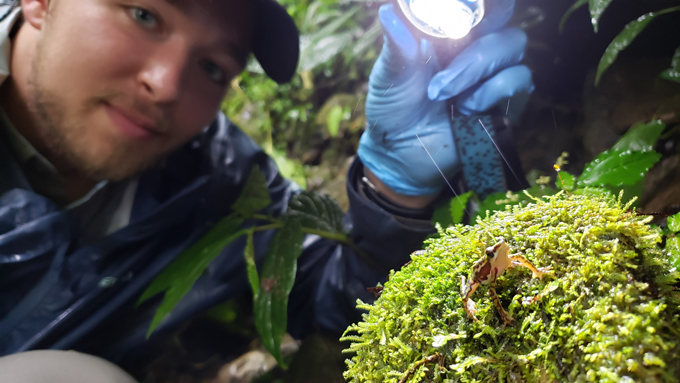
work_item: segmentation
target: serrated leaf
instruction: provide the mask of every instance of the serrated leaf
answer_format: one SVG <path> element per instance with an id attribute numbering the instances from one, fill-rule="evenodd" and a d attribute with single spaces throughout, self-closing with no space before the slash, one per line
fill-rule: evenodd
<path id="1" fill-rule="evenodd" d="M 286 368 L 280 352 L 281 341 L 286 332 L 287 324 L 287 309 L 288 297 L 294 284 L 297 267 L 297 258 L 301 255 L 304 238 L 299 220 L 293 217 L 283 216 L 282 220 L 283 226 L 271 241 L 265 260 L 260 281 L 260 286 L 254 300 L 254 308 L 255 324 L 264 346 L 276 359 L 282 368 Z"/>
<path id="2" fill-rule="evenodd" d="M 628 132 L 615 143 L 611 150 L 626 151 L 626 150 L 637 151 L 648 151 L 652 149 L 665 127 L 665 125 L 661 120 L 658 120 L 647 123 L 637 123 L 632 126 Z"/>
<path id="3" fill-rule="evenodd" d="M 667 218 L 667 226 L 670 231 L 675 232 L 680 232 L 680 213 L 671 216 Z"/>
<path id="4" fill-rule="evenodd" d="M 664 79 L 680 83 L 680 47 L 678 47 L 675 52 L 671 62 L 671 68 L 662 72 L 661 77 Z"/>
<path id="5" fill-rule="evenodd" d="M 572 13 L 587 3 L 588 3 L 588 0 L 577 0 L 577 1 L 573 3 L 571 7 L 566 11 L 561 20 L 559 26 L 559 32 L 562 33 L 565 23 Z"/>
<path id="6" fill-rule="evenodd" d="M 467 203 L 473 192 L 469 191 L 459 196 L 452 198 L 450 202 L 450 212 L 452 223 L 455 224 L 462 223 L 463 215 L 466 210 Z"/>
<path id="7" fill-rule="evenodd" d="M 246 246 L 244 252 L 244 256 L 246 263 L 248 279 L 254 296 L 258 293 L 259 287 L 259 278 L 256 264 L 255 260 L 254 241 L 254 234 L 253 230 L 249 230 L 247 235 L 247 239 Z"/>
<path id="8" fill-rule="evenodd" d="M 676 268 L 680 268 L 680 238 L 676 237 L 672 237 L 667 239 L 666 244 L 666 248 L 670 256 L 670 261 Z"/>
<path id="9" fill-rule="evenodd" d="M 558 175 L 555 181 L 556 188 L 570 191 L 575 188 L 575 177 L 571 174 L 565 171 L 561 170 L 561 171 L 557 173 Z"/>
<path id="10" fill-rule="evenodd" d="M 605 10 L 610 4 L 612 0 L 589 0 L 589 10 L 591 18 L 591 23 L 596 33 L 598 30 L 598 23 L 600 18 L 602 14 Z"/>
<path id="11" fill-rule="evenodd" d="M 612 186 L 631 185 L 641 180 L 649 169 L 661 158 L 660 154 L 654 151 L 640 152 L 642 151 L 622 151 L 610 150 L 602 153 L 594 160 L 586 166 L 578 181 L 579 186 L 603 186 L 608 185 Z"/>
<path id="12" fill-rule="evenodd" d="M 288 207 L 287 215 L 299 219 L 303 227 L 335 233 L 343 233 L 343 225 L 342 221 L 343 215 L 342 210 L 334 199 L 327 195 L 316 192 L 304 191 L 299 194 L 291 198 Z"/>
<path id="13" fill-rule="evenodd" d="M 660 15 L 680 10 L 680 6 L 669 8 L 659 11 L 646 14 L 641 16 L 637 19 L 627 24 L 622 31 L 614 38 L 605 51 L 598 65 L 595 82 L 597 85 L 601 77 L 604 72 L 616 59 L 620 51 L 621 51 L 630 45 L 632 41 L 636 38 L 653 19 Z"/>
<path id="14" fill-rule="evenodd" d="M 230 243 L 236 238 L 244 233 L 239 229 L 243 222 L 243 218 L 230 215 L 219 221 L 217 225 L 196 243 L 181 253 L 158 275 L 144 292 L 138 301 L 138 305 L 161 292 L 166 291 L 163 300 L 156 312 L 147 333 L 147 338 L 165 317 L 190 290 L 193 285 L 213 259 Z"/>
<path id="15" fill-rule="evenodd" d="M 244 217 L 249 217 L 271 204 L 271 200 L 267 188 L 265 176 L 255 164 L 251 170 L 251 172 L 238 198 L 231 207 L 233 211 Z"/>

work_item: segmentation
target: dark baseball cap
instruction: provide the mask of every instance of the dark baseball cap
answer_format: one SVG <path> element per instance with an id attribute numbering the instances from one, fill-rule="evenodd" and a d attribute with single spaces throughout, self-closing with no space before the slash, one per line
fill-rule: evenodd
<path id="1" fill-rule="evenodd" d="M 299 32 L 294 22 L 283 7 L 274 0 L 249 0 L 253 17 L 253 53 L 267 75 L 279 84 L 289 82 L 297 69 L 299 57 Z"/>
<path id="2" fill-rule="evenodd" d="M 279 84 L 289 82 L 297 69 L 299 57 L 299 33 L 294 22 L 283 7 L 274 0 L 248 0 L 251 6 L 251 13 L 253 17 L 253 43 L 252 52 L 267 75 Z M 0 21 L 7 17 L 15 6 L 19 6 L 19 0 L 0 0 Z"/>

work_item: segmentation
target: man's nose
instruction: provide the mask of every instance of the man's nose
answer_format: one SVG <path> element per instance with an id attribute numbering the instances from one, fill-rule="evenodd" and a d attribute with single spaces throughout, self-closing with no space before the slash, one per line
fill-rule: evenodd
<path id="1" fill-rule="evenodd" d="M 188 49 L 180 42 L 176 42 L 165 44 L 154 52 L 149 58 L 138 76 L 141 90 L 144 96 L 154 103 L 170 103 L 177 100 L 180 95 L 189 70 L 190 55 Z"/>

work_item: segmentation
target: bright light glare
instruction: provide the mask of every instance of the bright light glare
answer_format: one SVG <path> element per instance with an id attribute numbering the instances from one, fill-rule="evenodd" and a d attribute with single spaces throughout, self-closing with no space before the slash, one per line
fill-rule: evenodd
<path id="1" fill-rule="evenodd" d="M 453 39 L 458 39 L 466 36 L 475 24 L 475 16 L 470 8 L 461 2 L 454 0 L 412 0 L 410 4 L 410 9 L 414 16 L 434 29 Z"/>

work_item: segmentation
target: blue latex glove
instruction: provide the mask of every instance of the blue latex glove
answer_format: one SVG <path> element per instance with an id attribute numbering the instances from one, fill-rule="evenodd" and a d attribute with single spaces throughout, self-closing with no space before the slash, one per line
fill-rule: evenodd
<path id="1" fill-rule="evenodd" d="M 479 114 L 502 102 L 504 110 L 509 99 L 510 115 L 516 115 L 523 109 L 529 94 L 533 89 L 530 70 L 525 66 L 517 64 L 523 59 L 527 38 L 523 31 L 515 28 L 500 29 L 512 15 L 514 0 L 501 0 L 500 6 L 495 7 L 473 31 L 475 40 L 445 67 L 441 65 L 429 40 L 414 38 L 403 19 L 398 16 L 392 4 L 381 6 L 379 14 L 385 37 L 383 49 L 371 72 L 366 105 L 367 127 L 361 138 L 358 153 L 364 165 L 397 194 L 422 196 L 437 194 L 445 184 L 445 180 L 423 147 L 424 146 L 444 174 L 449 178 L 460 169 L 461 164 L 456 151 L 450 123 L 452 112 L 447 106 L 446 100 L 455 96 L 456 118 L 478 118 Z"/>

